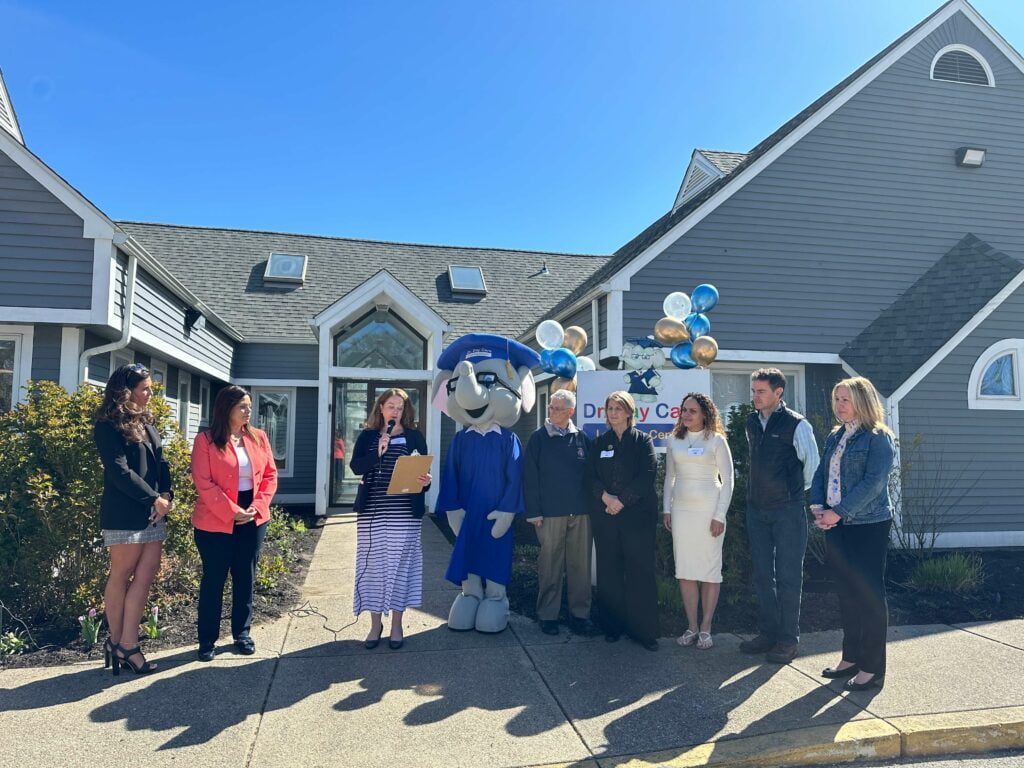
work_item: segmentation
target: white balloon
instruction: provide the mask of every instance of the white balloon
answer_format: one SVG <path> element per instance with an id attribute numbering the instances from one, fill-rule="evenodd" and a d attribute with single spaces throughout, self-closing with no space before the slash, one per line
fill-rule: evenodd
<path id="1" fill-rule="evenodd" d="M 596 366 L 592 359 L 588 357 L 577 357 L 577 371 L 591 371 L 596 370 Z"/>
<path id="2" fill-rule="evenodd" d="M 691 312 L 691 299 L 685 292 L 673 292 L 666 297 L 663 303 L 663 311 L 666 316 L 676 318 L 682 320 Z"/>
<path id="3" fill-rule="evenodd" d="M 557 321 L 549 320 L 544 320 L 538 327 L 536 333 L 536 338 L 541 347 L 545 349 L 552 350 L 562 347 L 564 335 L 564 329 Z"/>

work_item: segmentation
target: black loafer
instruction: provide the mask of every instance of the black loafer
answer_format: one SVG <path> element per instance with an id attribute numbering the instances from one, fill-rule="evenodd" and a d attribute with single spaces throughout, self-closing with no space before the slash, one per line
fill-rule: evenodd
<path id="1" fill-rule="evenodd" d="M 243 636 L 234 640 L 234 646 L 238 653 L 245 655 L 251 655 L 255 653 L 255 644 L 251 637 L 247 636 Z"/>
<path id="2" fill-rule="evenodd" d="M 862 691 L 874 688 L 882 689 L 884 686 L 884 676 L 876 675 L 869 680 L 863 683 L 857 683 L 851 679 L 844 684 L 844 689 L 848 691 Z"/>
<path id="3" fill-rule="evenodd" d="M 794 644 L 777 643 L 771 650 L 767 652 L 765 659 L 769 662 L 779 664 L 787 664 L 796 657 L 798 650 L 798 646 Z"/>
<path id="4" fill-rule="evenodd" d="M 215 646 L 211 645 L 207 646 L 202 644 L 197 651 L 197 657 L 199 661 L 206 662 L 210 662 L 215 658 L 216 652 Z"/>
<path id="5" fill-rule="evenodd" d="M 545 634 L 554 636 L 559 634 L 558 623 L 556 620 L 541 620 L 540 625 L 541 631 Z"/>
<path id="6" fill-rule="evenodd" d="M 824 669 L 821 673 L 822 677 L 830 679 L 840 679 L 852 677 L 859 673 L 859 667 L 854 665 L 843 669 L 829 668 Z"/>

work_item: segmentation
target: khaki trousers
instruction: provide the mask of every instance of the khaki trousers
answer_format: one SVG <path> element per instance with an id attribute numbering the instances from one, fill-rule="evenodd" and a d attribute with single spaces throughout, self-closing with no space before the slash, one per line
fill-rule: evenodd
<path id="1" fill-rule="evenodd" d="M 570 615 L 575 618 L 589 619 L 591 606 L 591 565 L 592 537 L 589 515 L 545 517 L 541 525 L 536 529 L 541 548 L 538 557 L 538 586 L 537 615 L 539 620 L 557 620 L 561 608 L 563 573 L 568 584 L 568 603 Z"/>

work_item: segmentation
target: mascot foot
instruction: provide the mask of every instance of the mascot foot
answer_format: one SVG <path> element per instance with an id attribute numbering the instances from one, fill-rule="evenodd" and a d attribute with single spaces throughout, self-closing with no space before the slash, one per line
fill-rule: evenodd
<path id="1" fill-rule="evenodd" d="M 481 601 L 478 597 L 460 593 L 451 606 L 448 621 L 448 628 L 455 631 L 468 631 L 474 629 Z"/>
<path id="2" fill-rule="evenodd" d="M 509 619 L 509 602 L 507 598 L 499 599 L 486 599 L 482 601 L 476 614 L 475 628 L 478 632 L 487 633 L 499 633 L 506 629 Z"/>

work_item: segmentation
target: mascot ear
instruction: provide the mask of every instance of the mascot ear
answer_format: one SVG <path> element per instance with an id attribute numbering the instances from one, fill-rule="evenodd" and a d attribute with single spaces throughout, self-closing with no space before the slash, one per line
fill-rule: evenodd
<path id="1" fill-rule="evenodd" d="M 447 407 L 448 399 L 446 384 L 452 377 L 454 372 L 449 370 L 440 370 L 435 378 L 432 387 L 432 404 L 437 409 L 448 415 Z"/>
<path id="2" fill-rule="evenodd" d="M 536 400 L 536 388 L 534 378 L 530 368 L 525 366 L 520 366 L 517 371 L 521 380 L 522 409 L 524 413 L 528 413 L 532 411 Z"/>

